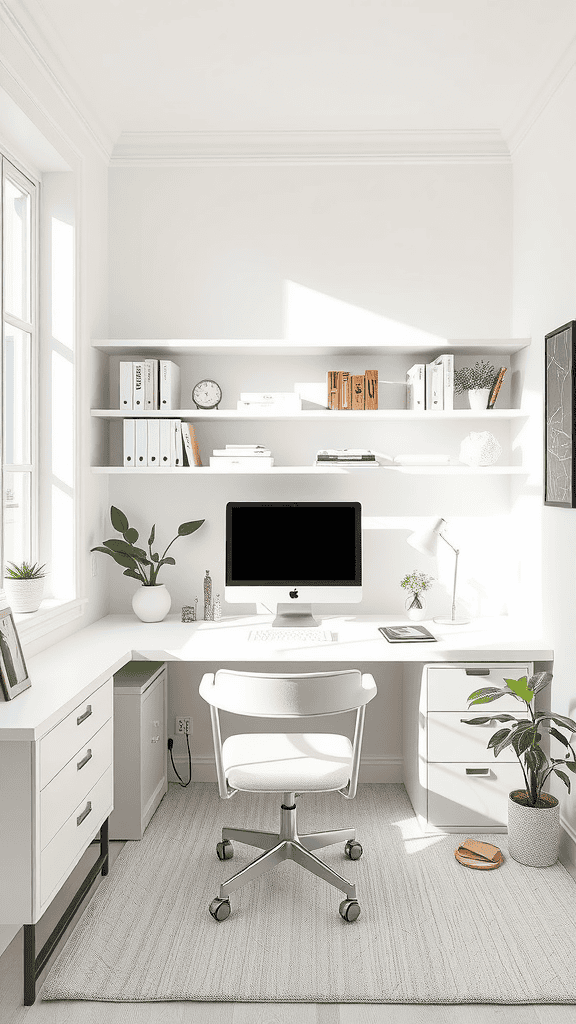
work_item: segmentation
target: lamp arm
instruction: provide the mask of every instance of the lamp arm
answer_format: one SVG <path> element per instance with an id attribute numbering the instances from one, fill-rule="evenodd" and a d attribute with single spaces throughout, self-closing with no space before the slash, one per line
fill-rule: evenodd
<path id="1" fill-rule="evenodd" d="M 459 550 L 449 541 L 443 533 L 438 534 L 453 551 L 455 555 L 453 586 L 452 606 L 451 613 L 451 619 L 455 620 L 456 616 L 455 613 L 456 591 L 458 566 Z"/>

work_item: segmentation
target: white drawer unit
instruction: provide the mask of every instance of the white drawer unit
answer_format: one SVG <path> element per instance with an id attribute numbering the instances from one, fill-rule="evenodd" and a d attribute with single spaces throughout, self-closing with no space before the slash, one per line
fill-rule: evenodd
<path id="1" fill-rule="evenodd" d="M 114 677 L 114 753 L 115 777 L 114 810 L 110 818 L 110 839 L 139 840 L 161 800 L 167 791 L 167 665 L 160 662 L 130 661 Z"/>
<path id="2" fill-rule="evenodd" d="M 468 706 L 468 698 L 472 692 L 486 686 L 503 686 L 505 680 L 533 674 L 531 662 L 494 662 L 437 665 L 404 665 L 403 718 L 404 781 L 419 822 L 426 831 L 504 831 L 506 826 L 508 793 L 522 782 L 521 770 L 513 750 L 505 749 L 497 759 L 487 747 L 488 740 L 501 725 L 494 720 L 483 726 L 466 725 L 461 719 L 508 713 L 523 717 L 524 706 L 511 695 L 485 705 Z"/>

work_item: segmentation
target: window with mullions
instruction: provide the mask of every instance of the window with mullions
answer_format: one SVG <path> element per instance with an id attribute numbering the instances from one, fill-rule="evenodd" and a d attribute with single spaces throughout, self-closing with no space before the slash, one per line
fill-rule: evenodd
<path id="1" fill-rule="evenodd" d="M 37 187 L 5 158 L 1 158 L 2 218 L 2 396 L 3 418 L 2 472 L 3 510 L 2 563 L 37 559 L 38 538 L 37 521 L 37 469 L 35 368 L 37 364 L 37 243 Z"/>

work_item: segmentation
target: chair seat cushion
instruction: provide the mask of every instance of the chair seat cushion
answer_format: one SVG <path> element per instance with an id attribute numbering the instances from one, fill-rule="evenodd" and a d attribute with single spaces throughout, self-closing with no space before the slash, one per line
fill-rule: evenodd
<path id="1" fill-rule="evenodd" d="M 274 792 L 310 791 L 314 792 L 337 790 L 346 786 L 349 780 L 352 757 L 352 744 L 346 736 L 333 734 L 272 733 L 268 734 L 242 734 L 230 736 L 223 743 L 223 760 L 226 777 L 230 786 L 241 791 Z"/>

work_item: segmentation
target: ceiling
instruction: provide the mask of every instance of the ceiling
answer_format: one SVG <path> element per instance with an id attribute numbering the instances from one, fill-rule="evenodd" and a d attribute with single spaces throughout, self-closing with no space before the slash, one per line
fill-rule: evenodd
<path id="1" fill-rule="evenodd" d="M 570 47 L 576 35 L 576 0 L 293 0 L 283 4 L 273 0 L 98 0 L 92 4 L 75 0 L 8 0 L 9 5 L 26 11 L 43 41 L 42 53 L 55 63 L 112 143 L 124 132 L 254 132 L 285 131 L 492 130 L 508 134 L 523 116 Z"/>

